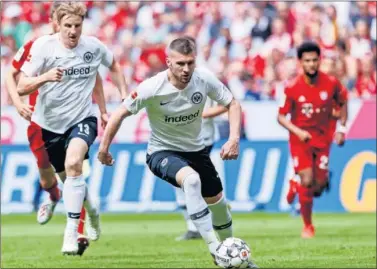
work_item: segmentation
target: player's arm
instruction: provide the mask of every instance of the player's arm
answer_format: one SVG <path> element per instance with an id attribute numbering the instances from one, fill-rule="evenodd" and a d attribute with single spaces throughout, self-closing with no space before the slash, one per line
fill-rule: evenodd
<path id="1" fill-rule="evenodd" d="M 37 90 L 46 83 L 49 82 L 60 82 L 62 79 L 64 69 L 57 67 L 57 68 L 53 68 L 48 71 L 45 73 L 38 76 L 29 76 L 27 75 L 23 72 L 21 73 L 19 82 L 17 86 L 17 91 L 20 96 L 28 95 L 36 91 Z"/>
<path id="2" fill-rule="evenodd" d="M 104 95 L 104 91 L 103 86 L 102 79 L 98 72 L 97 72 L 95 84 L 93 91 L 93 96 L 99 108 L 100 113 L 101 117 L 101 124 L 102 128 L 105 128 L 108 122 L 108 116 L 106 107 L 106 103 Z"/>
<path id="3" fill-rule="evenodd" d="M 291 113 L 293 106 L 293 101 L 290 97 L 288 93 L 287 94 L 288 89 L 286 89 L 285 93 L 282 98 L 278 114 L 277 120 L 280 125 L 286 129 L 291 133 L 295 134 L 301 141 L 306 142 L 310 139 L 312 138 L 309 132 L 303 130 L 291 122 L 286 116 L 287 114 Z"/>
<path id="4" fill-rule="evenodd" d="M 335 141 L 339 146 L 343 146 L 345 142 L 345 136 L 347 129 L 346 127 L 348 118 L 348 105 L 347 98 L 348 100 L 347 91 L 345 87 L 344 88 L 338 80 L 335 93 L 334 98 L 336 102 L 340 105 L 340 113 L 339 118 L 337 124 L 335 136 Z"/>
<path id="5" fill-rule="evenodd" d="M 203 111 L 202 116 L 204 118 L 213 118 L 222 114 L 228 111 L 228 108 L 224 106 L 220 105 L 216 105 L 218 106 L 210 107 L 208 108 Z"/>
<path id="6" fill-rule="evenodd" d="M 115 84 L 120 92 L 122 101 L 127 97 L 127 86 L 124 74 L 120 65 L 119 62 L 114 59 L 110 67 L 109 68 L 111 74 L 112 80 Z"/>
<path id="7" fill-rule="evenodd" d="M 6 88 L 8 92 L 13 104 L 16 108 L 19 114 L 25 119 L 29 121 L 31 120 L 32 110 L 32 106 L 26 104 L 21 100 L 20 96 L 17 91 L 17 77 L 20 73 L 20 71 L 14 67 L 12 66 L 10 71 L 7 74 L 5 80 Z"/>
<path id="8" fill-rule="evenodd" d="M 98 158 L 101 163 L 107 165 L 113 165 L 114 161 L 112 158 L 111 154 L 109 152 L 109 148 L 111 143 L 119 129 L 123 120 L 127 117 L 131 115 L 131 112 L 128 111 L 126 107 L 122 104 L 111 116 L 105 129 L 99 148 Z"/>

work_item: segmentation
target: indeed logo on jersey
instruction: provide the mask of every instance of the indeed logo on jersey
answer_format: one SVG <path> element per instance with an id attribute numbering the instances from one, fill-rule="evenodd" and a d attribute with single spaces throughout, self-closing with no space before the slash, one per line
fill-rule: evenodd
<path id="1" fill-rule="evenodd" d="M 175 116 L 166 116 L 165 114 L 165 122 L 168 123 L 189 123 L 188 121 L 192 122 L 193 121 L 198 118 L 200 111 L 199 109 L 197 112 L 187 115 L 182 115 L 174 117 Z"/>
<path id="2" fill-rule="evenodd" d="M 90 67 L 86 67 L 76 68 L 73 67 L 63 70 L 64 76 L 67 76 L 79 78 L 85 78 L 89 76 L 90 72 Z"/>

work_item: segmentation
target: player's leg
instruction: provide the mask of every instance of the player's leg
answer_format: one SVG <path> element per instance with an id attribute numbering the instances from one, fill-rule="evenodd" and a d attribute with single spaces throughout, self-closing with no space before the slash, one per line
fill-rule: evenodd
<path id="1" fill-rule="evenodd" d="M 186 222 L 187 228 L 187 229 L 186 233 L 175 239 L 179 241 L 184 240 L 188 240 L 201 238 L 201 234 L 197 231 L 196 227 L 193 223 L 187 212 L 187 207 L 185 203 L 185 196 L 181 188 L 176 188 L 176 195 L 177 203 L 181 211 Z M 204 151 L 209 155 L 212 151 L 213 145 L 210 145 L 205 147 Z"/>
<path id="2" fill-rule="evenodd" d="M 328 148 L 320 149 L 315 153 L 315 163 L 313 177 L 314 177 L 315 185 L 313 188 L 313 191 L 314 197 L 319 197 L 322 195 L 323 191 L 327 189 L 328 188 L 329 174 L 328 165 L 329 167 L 329 146 Z"/>
<path id="3" fill-rule="evenodd" d="M 188 240 L 196 239 L 201 238 L 201 236 L 195 225 L 191 219 L 187 211 L 187 208 L 185 200 L 185 195 L 181 188 L 175 188 L 176 196 L 176 200 L 179 208 L 182 213 L 183 216 L 186 223 L 187 229 L 187 231 L 182 235 L 176 238 L 177 241 Z"/>
<path id="4" fill-rule="evenodd" d="M 36 124 L 32 122 L 29 126 L 27 131 L 29 143 L 30 148 L 32 152 L 36 159 L 39 172 L 40 176 L 40 181 L 39 181 L 41 188 L 49 193 L 49 200 L 44 202 L 39 208 L 37 216 L 37 220 L 40 224 L 44 224 L 48 222 L 51 218 L 53 214 L 55 207 L 61 196 L 60 192 L 58 188 L 58 183 L 57 179 L 55 175 L 55 171 L 51 165 L 50 162 L 48 153 L 45 148 L 45 144 L 42 135 L 42 129 Z"/>
<path id="5" fill-rule="evenodd" d="M 77 254 L 78 250 L 78 243 L 77 245 L 79 220 L 86 193 L 86 183 L 83 174 L 83 162 L 87 155 L 89 148 L 94 141 L 97 135 L 97 119 L 93 117 L 90 117 L 77 124 L 66 133 L 68 137 L 66 141 L 66 156 L 64 165 L 67 176 L 64 183 L 63 194 L 64 203 L 67 213 L 67 223 L 64 236 L 64 241 L 62 251 L 65 254 Z M 88 215 L 99 220 L 98 212 L 92 208 L 88 210 L 86 207 Z"/>
<path id="6" fill-rule="evenodd" d="M 187 211 L 191 219 L 207 244 L 211 253 L 214 253 L 219 243 L 212 225 L 211 214 L 205 201 L 201 193 L 201 181 L 198 173 L 190 167 L 187 160 L 181 156 L 179 156 L 177 152 L 167 151 L 160 151 L 147 156 L 147 163 L 151 171 L 157 176 L 165 180 L 176 187 L 182 187 L 184 191 L 186 201 Z"/>
<path id="7" fill-rule="evenodd" d="M 308 238 L 314 236 L 314 228 L 312 222 L 313 195 L 313 190 L 312 188 L 314 183 L 313 174 L 313 154 L 310 147 L 305 143 L 298 143 L 294 144 L 291 144 L 291 151 L 293 159 L 295 171 L 299 176 L 301 182 L 297 186 L 297 190 L 299 198 L 300 208 L 300 212 L 304 223 L 304 227 L 302 233 L 302 237 Z"/>

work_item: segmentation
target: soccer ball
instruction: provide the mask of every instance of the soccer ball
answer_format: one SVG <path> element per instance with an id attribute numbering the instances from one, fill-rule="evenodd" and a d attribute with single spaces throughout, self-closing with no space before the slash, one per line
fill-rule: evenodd
<path id="1" fill-rule="evenodd" d="M 222 241 L 216 250 L 215 260 L 218 266 L 225 268 L 247 268 L 251 254 L 249 246 L 242 240 L 234 237 L 226 238 L 223 242 Z"/>

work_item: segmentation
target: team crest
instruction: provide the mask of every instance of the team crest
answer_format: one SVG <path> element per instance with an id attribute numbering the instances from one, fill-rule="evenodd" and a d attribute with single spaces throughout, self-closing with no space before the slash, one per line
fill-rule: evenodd
<path id="1" fill-rule="evenodd" d="M 191 99 L 194 104 L 198 104 L 202 102 L 203 98 L 203 95 L 199 92 L 195 92 L 192 96 L 192 98 Z"/>
<path id="2" fill-rule="evenodd" d="M 83 55 L 85 56 L 83 57 L 85 62 L 88 63 L 92 62 L 93 58 L 93 54 L 91 52 L 87 52 Z"/>
<path id="3" fill-rule="evenodd" d="M 323 101 L 328 99 L 328 95 L 327 92 L 323 91 L 321 91 L 320 94 L 321 101 L 322 99 Z"/>
<path id="4" fill-rule="evenodd" d="M 305 102 L 306 100 L 306 98 L 305 97 L 301 95 L 298 100 L 300 102 Z"/>

